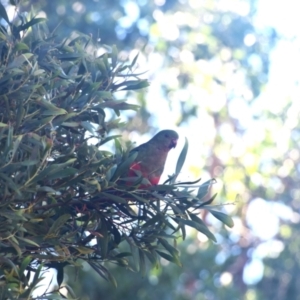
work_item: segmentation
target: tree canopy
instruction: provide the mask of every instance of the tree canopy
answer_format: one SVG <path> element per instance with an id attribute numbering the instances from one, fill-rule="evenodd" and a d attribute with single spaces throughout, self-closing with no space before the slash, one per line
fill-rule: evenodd
<path id="1" fill-rule="evenodd" d="M 143 179 L 142 174 L 129 178 L 127 174 L 134 157 L 128 155 L 128 149 L 123 148 L 117 136 L 108 133 L 122 125 L 117 117 L 125 110 L 136 110 L 137 106 L 113 97 L 118 91 L 137 90 L 148 86 L 146 79 L 140 79 L 135 67 L 137 55 L 132 61 L 120 60 L 116 46 L 110 47 L 95 43 L 91 37 L 78 33 L 76 37 L 67 36 L 62 40 L 47 32 L 43 18 L 17 15 L 12 22 L 1 4 L 0 14 L 6 24 L 1 26 L 1 41 L 0 120 L 0 141 L 1 163 L 0 167 L 1 201 L 1 274 L 3 282 L 1 286 L 1 299 L 34 299 L 33 293 L 42 279 L 43 270 L 50 268 L 56 270 L 57 287 L 47 289 L 39 298 L 50 299 L 63 297 L 60 290 L 64 277 L 64 268 L 69 265 L 79 269 L 84 261 L 103 278 L 116 285 L 115 280 L 105 262 L 115 263 L 121 267 L 131 268 L 146 274 L 146 261 L 157 267 L 160 257 L 180 266 L 179 252 L 176 246 L 178 237 L 186 238 L 186 227 L 191 227 L 216 242 L 215 236 L 199 216 L 199 211 L 205 209 L 230 228 L 234 225 L 232 219 L 210 205 L 216 196 L 207 197 L 213 179 L 203 183 L 198 180 L 191 182 L 177 182 L 176 178 L 180 172 L 187 154 L 188 142 L 184 145 L 175 167 L 175 173 L 163 184 L 144 189 L 139 188 Z M 116 154 L 101 148 L 112 139 L 115 143 Z M 107 119 L 107 111 L 113 111 L 116 117 Z M 72 288 L 68 286 L 69 293 L 75 297 Z"/>

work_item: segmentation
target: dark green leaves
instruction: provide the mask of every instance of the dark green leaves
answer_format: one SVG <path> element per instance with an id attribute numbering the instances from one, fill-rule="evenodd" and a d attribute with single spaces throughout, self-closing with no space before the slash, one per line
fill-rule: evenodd
<path id="1" fill-rule="evenodd" d="M 218 211 L 213 210 L 209 209 L 209 212 L 216 218 L 226 225 L 231 228 L 234 226 L 234 223 L 231 217 L 225 214 Z"/>
<path id="2" fill-rule="evenodd" d="M 0 3 L 0 17 L 4 19 L 8 24 L 10 23 L 8 17 L 8 15 L 7 15 L 5 7 Z"/>
<path id="3" fill-rule="evenodd" d="M 129 176 L 129 170 L 138 153 L 132 153 L 128 156 L 122 141 L 118 139 L 122 136 L 122 118 L 117 118 L 123 110 L 138 110 L 138 106 L 130 103 L 125 99 L 115 98 L 115 91 L 134 91 L 149 86 L 148 81 L 140 78 L 140 74 L 135 72 L 138 55 L 130 62 L 120 60 L 116 46 L 108 47 L 108 51 L 99 56 L 92 54 L 98 52 L 99 45 L 94 44 L 90 36 L 79 34 L 75 38 L 66 36 L 64 41 L 55 40 L 40 24 L 45 19 L 37 18 L 9 21 L 4 6 L 0 3 L 0 18 L 8 23 L 0 28 L 1 51 L 0 60 L 0 221 L 1 238 L 0 259 L 2 276 L 1 283 L 9 300 L 21 295 L 26 300 L 42 278 L 42 266 L 56 269 L 58 286 L 63 283 L 65 265 L 80 267 L 83 261 L 87 262 L 97 274 L 116 286 L 116 282 L 105 263 L 112 262 L 119 266 L 138 271 L 144 276 L 151 265 L 158 266 L 161 257 L 181 267 L 179 253 L 176 247 L 178 237 L 185 238 L 190 226 L 215 241 L 214 235 L 199 215 L 200 209 L 207 209 L 215 217 L 228 226 L 234 226 L 231 218 L 220 212 L 211 209 L 214 196 L 207 200 L 212 180 L 198 186 L 198 181 L 175 183 L 177 175 L 181 172 L 188 152 L 187 138 L 176 165 L 175 174 L 166 184 L 144 187 L 148 183 L 137 170 L 136 176 Z M 42 295 L 43 299 L 61 299 L 60 290 L 48 295 Z M 115 154 L 108 150 L 114 140 L 116 148 Z M 31 271 L 31 281 L 24 275 Z M 111 134 L 112 130 L 117 130 L 118 135 Z M 74 291 L 66 287 L 71 295 Z"/>
<path id="4" fill-rule="evenodd" d="M 116 180 L 122 175 L 127 172 L 128 174 L 130 167 L 136 158 L 138 154 L 137 152 L 134 152 L 124 161 L 119 165 L 118 166 L 115 171 L 111 179 L 109 180 L 112 181 L 112 182 Z"/>
<path id="5" fill-rule="evenodd" d="M 177 161 L 176 170 L 175 172 L 177 176 L 179 174 L 184 164 L 188 150 L 188 141 L 186 137 L 185 139 L 185 143 L 183 148 Z"/>

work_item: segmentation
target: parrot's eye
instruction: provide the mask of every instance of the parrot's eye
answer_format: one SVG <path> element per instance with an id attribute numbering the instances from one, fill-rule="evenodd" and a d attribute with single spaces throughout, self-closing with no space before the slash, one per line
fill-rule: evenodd
<path id="1" fill-rule="evenodd" d="M 168 134 L 164 134 L 166 135 L 164 136 L 168 138 L 170 136 Z"/>

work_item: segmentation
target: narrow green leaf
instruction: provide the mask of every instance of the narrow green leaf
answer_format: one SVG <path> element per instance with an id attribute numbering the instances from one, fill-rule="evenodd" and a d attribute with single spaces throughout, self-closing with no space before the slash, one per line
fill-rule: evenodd
<path id="1" fill-rule="evenodd" d="M 78 169 L 70 167 L 68 167 L 62 170 L 56 170 L 50 174 L 48 175 L 46 175 L 48 180 L 59 179 L 61 179 L 67 177 L 76 175 L 78 173 Z"/>
<path id="2" fill-rule="evenodd" d="M 127 171 L 128 172 L 130 167 L 136 158 L 138 154 L 138 152 L 134 152 L 136 153 L 133 153 L 124 161 L 119 165 L 118 166 L 110 181 L 115 181 L 122 175 Z"/>
<path id="3" fill-rule="evenodd" d="M 4 19 L 8 24 L 10 24 L 9 19 L 5 8 L 0 2 L 0 17 Z"/>
<path id="4" fill-rule="evenodd" d="M 157 254 L 153 249 L 149 249 L 150 252 L 146 251 L 145 252 L 146 255 L 148 259 L 151 263 L 153 266 L 154 267 L 158 267 L 159 265 Z"/>
<path id="5" fill-rule="evenodd" d="M 106 220 L 103 217 L 101 220 L 101 227 L 96 231 L 99 232 L 101 235 L 101 237 L 96 237 L 98 245 L 100 247 L 100 251 L 102 259 L 103 259 L 107 258 L 108 252 L 109 234 L 107 228 Z"/>
<path id="6" fill-rule="evenodd" d="M 18 273 L 20 278 L 25 275 L 24 274 L 24 273 L 26 269 L 31 262 L 32 261 L 32 257 L 29 255 L 30 256 L 26 256 L 23 260 L 22 262 Z"/>
<path id="7" fill-rule="evenodd" d="M 177 265 L 181 267 L 182 266 L 180 261 L 177 258 L 170 255 L 164 252 L 157 250 L 155 251 L 163 258 L 171 262 L 176 264 Z"/>
<path id="8" fill-rule="evenodd" d="M 33 241 L 29 239 L 18 236 L 17 235 L 17 239 L 18 239 L 26 243 L 27 244 L 32 245 L 30 246 L 40 247 L 38 244 Z"/>
<path id="9" fill-rule="evenodd" d="M 151 218 L 142 225 L 142 228 L 147 228 L 154 224 L 160 222 L 158 223 L 163 223 L 164 221 L 164 216 L 160 214 L 155 214 L 153 218 Z"/>
<path id="10" fill-rule="evenodd" d="M 29 47 L 24 43 L 20 43 L 22 42 L 18 43 L 17 43 L 14 48 L 15 51 L 20 51 L 24 50 L 29 51 Z"/>
<path id="11" fill-rule="evenodd" d="M 88 131 L 93 135 L 97 135 L 96 134 L 95 128 L 96 129 L 89 121 L 81 121 L 80 123 L 82 127 Z"/>
<path id="12" fill-rule="evenodd" d="M 28 22 L 19 26 L 18 27 L 19 31 L 23 31 L 34 25 L 38 23 L 44 22 L 48 19 L 44 18 L 34 18 L 32 19 Z"/>
<path id="13" fill-rule="evenodd" d="M 23 137 L 23 135 L 19 135 L 19 137 L 18 135 L 16 139 L 13 143 L 13 147 L 12 156 L 13 158 L 15 154 L 19 147 L 19 145 Z"/>
<path id="14" fill-rule="evenodd" d="M 67 114 L 67 111 L 61 108 L 56 107 L 55 105 L 45 99 L 41 98 L 41 99 L 36 100 L 36 103 L 41 106 L 45 108 L 50 112 L 61 114 Z"/>
<path id="15" fill-rule="evenodd" d="M 112 140 L 116 140 L 115 141 L 122 136 L 120 135 L 113 135 L 115 136 L 110 136 L 103 139 L 102 138 L 101 142 L 97 145 L 100 146 Z"/>
<path id="16" fill-rule="evenodd" d="M 7 68 L 10 69 L 17 68 L 15 69 L 20 68 L 23 63 L 28 61 L 31 56 L 32 58 L 33 54 L 31 53 L 24 53 L 26 54 L 22 54 L 18 56 L 9 64 Z"/>
<path id="17" fill-rule="evenodd" d="M 122 253 L 118 253 L 118 254 L 114 256 L 114 258 L 118 258 L 129 257 L 133 255 L 129 252 L 120 252 Z"/>
<path id="18" fill-rule="evenodd" d="M 180 175 L 179 174 L 184 164 L 188 150 L 188 141 L 186 137 L 185 139 L 185 143 L 183 148 L 179 156 L 176 167 L 176 172 L 175 170 L 176 175 Z"/>
<path id="19" fill-rule="evenodd" d="M 200 208 L 208 205 L 212 203 L 216 197 L 217 195 L 217 193 L 215 193 L 210 199 L 204 202 L 197 206 L 194 206 L 195 209 L 199 209 Z"/>
<path id="20" fill-rule="evenodd" d="M 116 45 L 113 45 L 111 51 L 112 69 L 113 68 L 115 68 L 117 63 L 118 55 L 118 51 Z"/>
<path id="21" fill-rule="evenodd" d="M 17 274 L 18 274 L 18 270 L 16 266 L 10 259 L 3 256 L 0 256 L 0 261 L 2 265 L 5 264 L 9 265 L 15 272 Z"/>
<path id="22" fill-rule="evenodd" d="M 80 126 L 80 122 L 64 122 L 60 125 L 67 127 L 75 128 Z"/>
<path id="23" fill-rule="evenodd" d="M 20 162 L 20 165 L 25 166 L 32 166 L 37 164 L 40 162 L 37 160 L 27 160 Z"/>
<path id="24" fill-rule="evenodd" d="M 144 252 L 140 249 L 139 250 L 139 270 L 142 276 L 144 277 L 146 275 L 146 271 L 145 256 Z"/>
<path id="25" fill-rule="evenodd" d="M 138 52 L 132 61 L 131 65 L 130 65 L 132 69 L 133 65 L 134 67 L 135 65 L 140 53 Z"/>
<path id="26" fill-rule="evenodd" d="M 179 251 L 168 243 L 165 239 L 161 238 L 158 238 L 159 241 L 166 250 L 173 256 L 177 255 L 178 256 Z"/>
<path id="27" fill-rule="evenodd" d="M 107 274 L 108 280 L 116 289 L 117 286 L 117 282 L 113 275 L 107 270 Z"/>
<path id="28" fill-rule="evenodd" d="M 215 179 L 211 179 L 207 181 L 200 186 L 197 193 L 197 198 L 200 200 L 205 196 L 207 195 L 209 188 L 210 190 L 211 185 L 215 183 L 216 181 Z"/>
<path id="29" fill-rule="evenodd" d="M 21 257 L 22 255 L 22 251 L 18 244 L 17 240 L 13 237 L 15 236 L 12 236 L 9 238 L 8 239 L 9 242 L 16 251 L 19 256 Z"/>
<path id="30" fill-rule="evenodd" d="M 194 221 L 190 220 L 175 218 L 174 219 L 175 221 L 179 223 L 181 222 L 193 228 L 207 236 L 210 239 L 215 242 L 217 242 L 215 237 L 209 230 L 206 225 L 198 223 Z"/>
<path id="31" fill-rule="evenodd" d="M 123 198 L 115 195 L 103 192 L 100 194 L 104 197 L 108 198 L 108 199 L 113 201 L 117 203 L 127 204 L 125 203 L 127 203 L 126 199 Z"/>
<path id="32" fill-rule="evenodd" d="M 114 85 L 113 87 L 116 91 L 118 89 L 121 90 L 135 90 L 145 88 L 149 86 L 149 82 L 146 80 L 127 80 L 129 81 L 125 81 L 119 84 Z"/>
<path id="33" fill-rule="evenodd" d="M 232 228 L 234 225 L 233 219 L 229 216 L 221 212 L 212 210 L 209 209 L 209 212 L 216 218 L 229 227 Z"/>
<path id="34" fill-rule="evenodd" d="M 40 278 L 40 273 L 43 267 L 43 264 L 39 264 L 38 268 L 35 270 L 35 274 L 31 284 L 31 286 L 35 286 L 37 285 L 39 281 L 41 281 L 42 278 Z"/>
<path id="35" fill-rule="evenodd" d="M 61 216 L 52 224 L 52 225 L 47 234 L 45 238 L 49 238 L 53 236 L 57 236 L 58 232 L 59 232 L 60 228 L 64 226 L 66 222 L 70 219 L 71 215 L 69 214 L 65 214 Z"/>

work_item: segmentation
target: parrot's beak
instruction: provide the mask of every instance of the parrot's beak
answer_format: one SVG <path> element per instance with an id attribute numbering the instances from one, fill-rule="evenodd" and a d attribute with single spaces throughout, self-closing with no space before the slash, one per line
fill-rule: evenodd
<path id="1" fill-rule="evenodd" d="M 177 139 L 171 139 L 171 142 L 169 148 L 172 149 L 170 148 L 175 148 L 177 144 Z"/>

